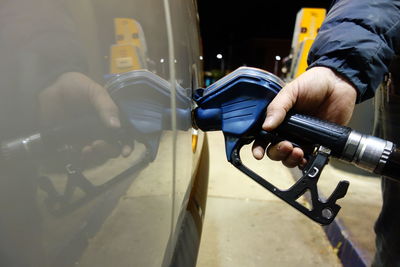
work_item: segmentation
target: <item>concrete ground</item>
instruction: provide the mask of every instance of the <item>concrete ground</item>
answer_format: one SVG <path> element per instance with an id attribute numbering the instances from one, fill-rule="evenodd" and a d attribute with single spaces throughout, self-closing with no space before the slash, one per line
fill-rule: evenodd
<path id="1" fill-rule="evenodd" d="M 328 240 L 321 226 L 315 223 L 277 198 L 241 173 L 226 161 L 223 136 L 220 132 L 209 134 L 210 156 L 210 171 L 209 192 L 205 220 L 197 267 L 239 267 L 278 266 L 341 266 L 340 262 Z M 248 146 L 242 149 L 242 159 L 245 164 L 281 189 L 287 188 L 294 183 L 291 173 L 279 163 L 266 159 L 261 162 L 254 160 L 250 154 L 250 147 Z"/>
<path id="2" fill-rule="evenodd" d="M 344 198 L 339 201 L 339 205 L 342 207 L 337 217 L 339 221 L 343 226 L 346 231 L 344 234 L 353 244 L 358 250 L 361 258 L 363 258 L 367 266 L 371 265 L 375 251 L 375 234 L 373 230 L 374 223 L 378 216 L 381 208 L 382 202 L 380 180 L 378 177 L 370 175 L 356 169 L 350 165 L 346 165 L 337 160 L 331 160 L 330 164 L 326 166 L 320 178 L 319 185 L 320 191 L 325 197 L 329 196 L 340 180 L 348 180 L 350 184 L 347 194 Z"/>

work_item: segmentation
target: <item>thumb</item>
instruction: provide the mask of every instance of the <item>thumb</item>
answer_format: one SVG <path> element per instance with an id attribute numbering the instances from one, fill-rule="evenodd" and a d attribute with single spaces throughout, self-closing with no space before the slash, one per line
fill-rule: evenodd
<path id="1" fill-rule="evenodd" d="M 296 102 L 298 93 L 297 87 L 295 83 L 292 82 L 288 84 L 280 91 L 269 105 L 267 109 L 266 119 L 263 124 L 262 128 L 267 131 L 271 131 L 277 128 L 283 121 L 285 117 L 289 110 L 293 107 Z"/>
<path id="2" fill-rule="evenodd" d="M 101 119 L 105 125 L 110 128 L 120 128 L 121 124 L 119 119 L 119 115 L 118 108 L 108 93 L 105 88 L 93 81 L 90 87 L 89 87 L 91 91 L 89 95 L 90 95 L 90 99 L 93 105 L 97 111 Z"/>

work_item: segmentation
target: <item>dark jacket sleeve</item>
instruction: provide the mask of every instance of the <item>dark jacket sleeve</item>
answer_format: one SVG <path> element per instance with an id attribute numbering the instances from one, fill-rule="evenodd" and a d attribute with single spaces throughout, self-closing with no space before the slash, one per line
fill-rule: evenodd
<path id="1" fill-rule="evenodd" d="M 400 45 L 400 0 L 338 0 L 332 7 L 328 14 L 310 51 L 308 59 L 309 68 L 315 66 L 322 66 L 329 67 L 345 77 L 355 86 L 358 91 L 358 103 L 374 96 L 375 90 L 383 80 L 388 71 L 388 67 L 393 56 L 399 53 Z"/>

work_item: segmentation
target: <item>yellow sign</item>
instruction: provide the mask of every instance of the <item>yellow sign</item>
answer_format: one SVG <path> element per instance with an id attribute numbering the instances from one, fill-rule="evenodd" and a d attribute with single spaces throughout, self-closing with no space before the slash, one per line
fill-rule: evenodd
<path id="1" fill-rule="evenodd" d="M 145 59 L 146 49 L 143 35 L 142 30 L 140 24 L 136 20 L 128 18 L 114 18 L 115 36 L 115 42 L 117 43 L 111 46 L 110 57 L 110 74 L 116 74 L 130 71 L 145 68 L 146 64 Z"/>
<path id="2" fill-rule="evenodd" d="M 144 63 L 140 61 L 140 56 L 138 53 L 138 49 L 136 46 L 129 44 L 119 44 L 111 46 L 111 60 L 110 73 L 114 74 L 126 72 L 134 70 L 141 69 Z"/>
<path id="3" fill-rule="evenodd" d="M 293 61 L 292 61 L 290 78 L 296 78 L 306 70 L 307 66 L 307 59 L 309 51 L 316 36 L 325 18 L 326 14 L 326 10 L 321 8 L 302 8 L 297 14 L 296 21 L 292 43 Z"/>
<path id="4" fill-rule="evenodd" d="M 322 8 L 302 8 L 297 14 L 296 18 L 296 22 L 292 42 L 292 49 L 294 49 L 303 41 L 308 38 L 315 39 L 318 32 L 326 15 L 326 10 Z"/>

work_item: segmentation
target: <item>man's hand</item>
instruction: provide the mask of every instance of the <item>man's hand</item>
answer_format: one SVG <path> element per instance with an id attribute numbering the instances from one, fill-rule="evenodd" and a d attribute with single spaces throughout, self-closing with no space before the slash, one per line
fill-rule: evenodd
<path id="1" fill-rule="evenodd" d="M 39 96 L 40 111 L 42 123 L 45 127 L 51 128 L 55 125 L 71 121 L 77 120 L 88 114 L 97 114 L 105 128 L 118 130 L 121 126 L 119 115 L 118 108 L 104 87 L 103 87 L 83 74 L 75 72 L 69 72 L 61 75 L 57 81 L 42 91 Z M 121 154 L 126 157 L 130 155 L 132 149 L 129 145 L 111 144 L 104 140 L 92 140 L 92 142 L 83 146 L 82 151 L 82 158 L 91 161 L 100 161 L 99 157 L 106 159 Z"/>
<path id="2" fill-rule="evenodd" d="M 262 128 L 267 131 L 271 131 L 278 127 L 283 121 L 288 111 L 293 108 L 296 112 L 313 116 L 336 123 L 343 125 L 348 123 L 353 112 L 357 95 L 357 91 L 350 83 L 327 67 L 313 67 L 285 86 L 278 94 L 270 104 L 267 109 L 267 116 Z M 267 155 L 273 160 L 280 161 L 287 167 L 301 166 L 305 164 L 304 153 L 300 148 L 294 147 L 289 141 L 284 141 L 268 147 Z M 252 151 L 253 155 L 256 159 L 262 159 L 264 155 L 267 144 L 261 140 L 256 140 L 253 145 Z"/>

